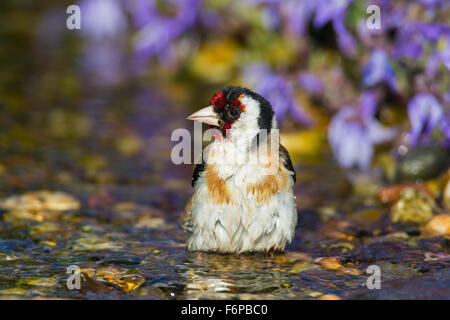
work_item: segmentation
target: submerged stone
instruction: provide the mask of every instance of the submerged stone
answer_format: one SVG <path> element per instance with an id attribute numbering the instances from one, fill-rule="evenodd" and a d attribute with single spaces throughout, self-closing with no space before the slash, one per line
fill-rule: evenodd
<path id="1" fill-rule="evenodd" d="M 46 287 L 53 287 L 58 285 L 58 281 L 56 278 L 50 277 L 36 277 L 32 278 L 28 278 L 19 280 L 18 285 L 21 286 L 27 286 Z"/>

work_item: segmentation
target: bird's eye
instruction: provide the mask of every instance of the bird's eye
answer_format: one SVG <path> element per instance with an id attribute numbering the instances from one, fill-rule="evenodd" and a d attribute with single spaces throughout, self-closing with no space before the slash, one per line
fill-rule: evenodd
<path id="1" fill-rule="evenodd" d="M 229 108 L 227 112 L 229 117 L 229 118 L 234 119 L 235 119 L 239 116 L 240 112 L 240 111 L 234 108 L 230 108 L 230 110 Z"/>

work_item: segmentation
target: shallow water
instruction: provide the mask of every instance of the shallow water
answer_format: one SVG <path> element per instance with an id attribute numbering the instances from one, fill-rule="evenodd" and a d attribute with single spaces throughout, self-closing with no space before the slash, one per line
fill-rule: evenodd
<path id="1" fill-rule="evenodd" d="M 135 187 L 130 184 L 113 183 L 101 186 L 87 184 L 65 189 L 74 198 L 62 198 L 54 193 L 32 195 L 15 204 L 18 210 L 4 209 L 0 229 L 0 299 L 28 298 L 168 299 L 316 299 L 329 294 L 344 298 L 370 299 L 377 298 L 448 298 L 450 293 L 449 271 L 450 256 L 449 252 L 450 240 L 444 237 L 423 238 L 414 230 L 392 225 L 386 217 L 386 209 L 371 205 L 369 209 L 357 209 L 349 214 L 337 211 L 328 217 L 330 208 L 348 207 L 355 205 L 338 196 L 323 198 L 317 210 L 301 208 L 299 224 L 294 242 L 281 254 L 224 255 L 186 252 L 179 218 L 185 201 L 190 192 L 189 188 L 160 188 L 156 185 Z M 316 194 L 333 189 L 330 183 L 307 188 L 308 180 L 299 180 L 297 187 L 299 205 L 309 192 Z M 71 265 L 78 266 L 83 274 L 80 290 L 68 290 L 66 283 L 67 279 L 66 268 Z M 365 273 L 367 266 L 376 264 L 381 270 L 381 290 L 369 290 L 366 285 L 369 274 Z M 34 201 L 35 208 L 25 213 L 24 204 L 36 198 L 41 200 L 40 209 Z M 69 208 L 81 204 L 79 209 L 60 211 L 46 208 L 56 203 L 62 203 L 61 208 Z M 187 176 L 179 179 L 188 184 L 189 180 Z M 311 167 L 302 168 L 312 173 Z"/>

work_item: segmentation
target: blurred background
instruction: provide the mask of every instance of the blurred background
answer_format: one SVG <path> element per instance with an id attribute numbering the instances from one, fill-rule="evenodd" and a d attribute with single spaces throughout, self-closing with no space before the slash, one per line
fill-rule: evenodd
<path id="1" fill-rule="evenodd" d="M 61 265 L 60 255 L 78 254 L 77 263 L 93 268 L 88 261 L 105 261 L 113 251 L 118 264 L 133 265 L 130 253 L 140 257 L 140 264 L 149 254 L 158 261 L 157 270 L 167 269 L 166 281 L 172 281 L 177 267 L 165 265 L 169 259 L 184 260 L 183 236 L 178 219 L 190 194 L 192 165 L 173 165 L 170 159 L 171 149 L 177 143 L 169 140 L 175 128 L 194 128 L 185 118 L 194 111 L 207 105 L 213 94 L 229 84 L 246 86 L 267 98 L 272 104 L 280 125 L 282 142 L 290 152 L 298 175 L 296 190 L 298 208 L 304 212 L 293 250 L 339 254 L 361 249 L 354 239 L 405 232 L 406 238 L 420 234 L 425 226 L 432 235 L 450 233 L 449 147 L 450 143 L 450 1 L 438 0 L 393 1 L 335 0 L 304 1 L 300 0 L 99 0 L 63 1 L 2 0 L 0 6 L 0 194 L 1 201 L 0 257 L 20 257 L 19 252 L 30 250 L 24 261 L 38 254 L 52 254 Z M 0 287 L 6 296 L 16 294 L 29 297 L 23 290 L 39 286 L 41 279 L 23 283 L 10 277 L 11 272 L 34 279 L 35 270 L 25 272 L 4 264 Z M 175 289 L 156 293 L 142 285 L 154 277 L 141 270 L 129 283 L 116 281 L 126 293 L 140 287 L 144 294 L 165 297 L 171 293 L 183 296 L 186 285 L 176 282 Z M 69 29 L 65 24 L 72 14 L 65 11 L 75 3 L 81 10 L 81 29 Z M 416 250 L 448 252 L 439 242 L 449 240 L 441 237 Z M 319 288 L 293 293 L 293 297 L 310 297 L 310 292 L 341 294 L 338 289 Z M 369 29 L 374 13 L 366 12 L 370 4 L 380 7 L 380 28 Z M 54 273 L 43 276 L 50 282 L 46 295 L 62 294 L 53 285 Z M 335 245 L 302 242 L 303 237 L 319 240 L 326 238 Z M 95 260 L 85 250 L 111 250 Z M 439 232 L 427 224 L 438 215 Z M 166 244 L 167 256 L 162 257 L 148 248 L 161 251 Z M 389 256 L 393 249 L 387 245 L 379 254 Z M 13 239 L 25 241 L 19 245 Z"/>
<path id="2" fill-rule="evenodd" d="M 194 110 L 206 105 L 213 93 L 230 84 L 248 86 L 272 102 L 287 145 L 296 163 L 302 160 L 319 161 L 323 155 L 331 155 L 339 167 L 361 171 L 380 168 L 387 179 L 395 178 L 394 162 L 416 147 L 428 145 L 448 146 L 450 91 L 449 87 L 450 45 L 449 4 L 445 1 L 320 1 L 316 2 L 261 0 L 231 1 L 210 0 L 148 1 L 91 0 L 77 2 L 81 10 L 81 30 L 70 30 L 65 26 L 71 15 L 65 12 L 71 1 L 20 1 L 3 1 L 2 8 L 1 90 L 2 122 L 2 150 L 9 155 L 29 153 L 28 161 L 34 161 L 34 174 L 25 183 L 32 184 L 42 173 L 41 166 L 82 166 L 80 173 L 95 179 L 108 179 L 108 165 L 116 160 L 98 148 L 98 142 L 118 157 L 129 158 L 133 169 L 136 165 L 151 166 L 149 171 L 163 175 L 168 166 L 170 174 L 161 182 L 170 184 L 174 168 L 168 162 L 168 151 L 174 144 L 170 142 L 170 132 L 177 127 L 193 127 L 184 118 Z M 365 12 L 372 3 L 380 8 L 380 29 L 368 29 L 367 24 L 372 13 Z M 9 187 L 21 188 L 17 181 Z M 5 166 L 1 172 L 9 174 Z"/>

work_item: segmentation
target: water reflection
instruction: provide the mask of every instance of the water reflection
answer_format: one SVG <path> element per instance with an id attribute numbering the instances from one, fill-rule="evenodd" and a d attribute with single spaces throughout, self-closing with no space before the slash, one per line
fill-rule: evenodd
<path id="1" fill-rule="evenodd" d="M 191 299 L 230 299 L 243 298 L 266 299 L 287 297 L 287 292 L 283 292 L 283 285 L 286 274 L 280 269 L 280 265 L 276 263 L 274 255 L 258 254 L 251 254 L 239 256 L 235 255 L 223 255 L 195 252 L 187 254 L 189 270 L 186 275 L 187 279 L 186 298 Z"/>

